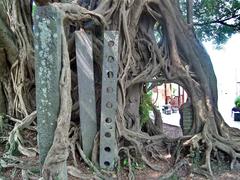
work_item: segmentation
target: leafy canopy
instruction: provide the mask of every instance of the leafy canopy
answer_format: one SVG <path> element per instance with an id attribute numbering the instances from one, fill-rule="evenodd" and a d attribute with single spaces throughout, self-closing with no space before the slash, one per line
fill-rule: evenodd
<path id="1" fill-rule="evenodd" d="M 196 34 L 201 41 L 208 41 L 212 40 L 217 45 L 221 45 L 227 41 L 232 35 L 240 31 L 240 0 L 193 0 L 193 23 Z M 187 18 L 187 0 L 179 0 L 180 8 L 185 18 Z"/>
<path id="2" fill-rule="evenodd" d="M 231 35 L 232 35 L 240 31 L 240 0 L 195 0 L 193 6 L 193 21 L 195 28 L 196 33 L 198 37 L 202 40 L 206 41 L 207 40 L 214 40 L 214 43 L 220 45 L 226 42 L 227 39 L 231 37 Z"/>

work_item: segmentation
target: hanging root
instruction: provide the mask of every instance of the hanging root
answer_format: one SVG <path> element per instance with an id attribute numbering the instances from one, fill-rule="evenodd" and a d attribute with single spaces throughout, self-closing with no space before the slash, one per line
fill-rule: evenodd
<path id="1" fill-rule="evenodd" d="M 117 126 L 119 151 L 123 152 L 127 155 L 127 159 L 130 164 L 137 157 L 151 168 L 159 172 L 161 168 L 150 160 L 166 160 L 163 153 L 168 149 L 162 147 L 166 145 L 177 144 L 176 165 L 163 178 L 168 178 L 188 162 L 179 160 L 181 151 L 186 148 L 190 151 L 203 151 L 204 161 L 202 169 L 193 169 L 193 172 L 202 173 L 212 176 L 214 172 L 211 167 L 211 161 L 212 155 L 222 153 L 231 157 L 231 170 L 240 158 L 240 130 L 229 128 L 224 122 L 218 111 L 214 109 L 217 97 L 215 75 L 209 57 L 181 15 L 175 1 L 153 0 L 106 0 L 101 2 L 98 8 L 94 11 L 90 11 L 75 4 L 67 3 L 54 3 L 53 5 L 63 11 L 65 19 L 72 23 L 75 28 L 83 27 L 85 22 L 91 21 L 95 24 L 107 29 L 120 31 L 119 46 L 118 104 L 117 119 Z M 10 115 L 19 119 L 9 118 L 16 124 L 9 138 L 10 149 L 13 149 L 16 143 L 20 152 L 29 156 L 36 156 L 36 150 L 24 147 L 20 132 L 34 122 L 37 113 L 32 110 L 35 106 L 31 100 L 34 96 L 29 90 L 34 90 L 33 61 L 31 33 L 23 33 L 26 15 L 21 15 L 24 11 L 20 9 L 19 3 L 28 1 L 12 0 L 14 7 L 8 2 L 9 12 L 10 28 L 18 39 L 20 53 L 11 64 L 11 69 L 9 83 L 4 83 L 4 90 L 9 105 L 8 110 Z M 148 87 L 148 81 L 155 85 L 171 82 L 177 83 L 185 89 L 191 99 L 194 112 L 192 135 L 175 140 L 168 138 L 162 134 L 161 120 L 158 121 L 157 129 L 153 128 L 153 123 L 149 125 L 151 132 L 147 133 L 141 131 L 139 109 L 135 107 L 133 118 L 126 118 L 129 105 L 139 107 L 140 97 L 131 96 L 130 94 L 137 94 L 141 96 Z M 66 37 L 62 26 L 63 56 L 60 84 L 61 94 L 61 103 L 59 116 L 53 144 L 44 163 L 43 170 L 44 177 L 48 179 L 50 175 L 58 174 L 58 168 L 67 160 L 69 148 L 73 157 L 74 166 L 68 166 L 68 172 L 74 176 L 84 178 L 107 178 L 109 174 L 98 169 L 85 155 L 80 146 L 80 141 L 77 136 L 79 129 L 75 126 L 70 129 L 70 121 L 72 108 L 71 89 L 71 70 Z M 80 155 L 86 164 L 94 170 L 95 174 L 89 176 L 76 169 L 77 165 L 76 150 L 79 151 Z M 134 178 L 133 170 L 129 166 L 129 180 Z M 20 19 L 20 23 L 14 22 L 12 18 Z M 98 157 L 93 156 L 91 161 L 96 162 Z M 98 151 L 98 143 L 94 147 L 94 152 Z M 128 129 L 130 123 L 136 130 Z M 21 175 L 26 178 L 25 168 Z M 31 32 L 32 25 L 28 25 L 28 31 Z M 135 93 L 129 93 L 135 91 L 134 86 L 138 87 Z M 69 139 L 69 128 L 72 135 Z M 25 18 L 15 18 L 20 15 Z M 184 154 L 187 158 L 190 154 Z M 157 39 L 155 34 L 160 35 Z M 204 168 L 209 174 L 205 173 Z M 98 136 L 95 141 L 98 142 Z M 160 147 L 163 152 L 159 151 Z"/>
<path id="2" fill-rule="evenodd" d="M 63 27 L 61 27 L 62 37 L 62 58 L 62 68 L 60 80 L 60 94 L 61 98 L 60 111 L 59 113 L 57 126 L 55 132 L 53 143 L 50 149 L 44 162 L 43 169 L 43 176 L 46 180 L 53 177 L 57 177 L 59 174 L 59 168 L 64 166 L 66 162 L 68 155 L 69 142 L 68 135 L 70 126 L 71 112 L 72 108 L 71 89 L 71 76 L 70 63 L 67 44 L 65 33 Z"/>
<path id="3" fill-rule="evenodd" d="M 178 163 L 174 165 L 174 167 L 170 169 L 167 173 L 159 177 L 159 180 L 165 180 L 169 179 L 183 166 L 188 166 L 189 164 L 189 162 L 183 159 L 182 161 L 181 159 L 179 163 L 178 161 Z"/>
<path id="4" fill-rule="evenodd" d="M 74 177 L 81 179 L 88 179 L 86 180 L 93 179 L 100 180 L 103 178 L 99 178 L 97 175 L 91 174 L 85 174 L 82 172 L 77 168 L 73 166 L 69 166 L 67 167 L 68 173 L 69 174 Z"/>
<path id="5" fill-rule="evenodd" d="M 81 144 L 77 143 L 77 148 L 79 152 L 81 157 L 82 157 L 84 161 L 89 167 L 93 169 L 96 174 L 97 177 L 104 179 L 108 178 L 107 177 L 103 175 L 103 173 L 91 162 L 92 161 L 88 159 L 82 150 L 80 145 Z"/>
<path id="6" fill-rule="evenodd" d="M 7 154 L 13 154 L 13 150 L 14 151 L 18 150 L 20 153 L 29 157 L 35 157 L 37 153 L 37 152 L 36 148 L 28 148 L 24 147 L 24 141 L 21 135 L 20 136 L 20 131 L 21 131 L 28 128 L 36 118 L 36 111 L 34 111 L 34 112 L 27 116 L 22 120 L 18 120 L 8 116 L 9 119 L 14 121 L 16 122 L 14 128 L 10 133 L 8 141 L 9 147 Z"/>
<path id="7" fill-rule="evenodd" d="M 70 130 L 71 137 L 70 140 L 70 149 L 72 154 L 74 166 L 68 166 L 68 173 L 73 176 L 78 178 L 89 179 L 93 178 L 96 179 L 106 179 L 107 177 L 108 174 L 105 172 L 101 172 L 96 166 L 94 162 L 94 161 L 89 160 L 88 158 L 83 151 L 80 145 L 81 140 L 79 140 L 79 135 L 80 133 L 79 128 L 74 125 Z M 76 152 L 78 151 L 80 155 L 80 156 L 83 160 L 94 172 L 93 174 L 88 174 L 81 172 L 82 171 L 77 168 L 79 167 L 77 161 L 76 156 Z M 96 156 L 97 153 L 93 155 Z M 98 138 L 98 135 L 95 137 Z M 104 173 L 107 174 L 107 175 L 104 175 Z M 91 158 L 95 159 L 94 157 Z M 93 151 L 95 152 L 94 149 Z"/>

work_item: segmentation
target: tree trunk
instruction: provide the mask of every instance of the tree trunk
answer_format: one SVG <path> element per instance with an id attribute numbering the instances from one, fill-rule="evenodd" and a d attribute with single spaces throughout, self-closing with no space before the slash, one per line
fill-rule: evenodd
<path id="1" fill-rule="evenodd" d="M 211 61 L 206 51 L 195 35 L 191 25 L 186 22 L 181 14 L 176 0 L 120 0 L 112 0 L 98 1 L 87 1 L 84 6 L 96 10 L 90 11 L 80 6 L 86 1 L 78 1 L 79 5 L 71 3 L 54 3 L 52 5 L 62 10 L 66 29 L 77 30 L 83 28 L 95 29 L 100 27 L 104 29 L 118 30 L 120 34 L 119 45 L 118 106 L 117 122 L 119 146 L 119 151 L 123 149 L 129 154 L 130 149 L 134 149 L 139 158 L 152 168 L 159 171 L 158 166 L 150 162 L 146 153 L 150 150 L 153 158 L 155 151 L 151 151 L 158 144 L 178 143 L 178 140 L 170 140 L 161 133 L 160 121 L 156 124 L 158 128 L 148 134 L 141 131 L 139 112 L 139 106 L 147 84 L 152 82 L 152 86 L 168 82 L 179 84 L 185 89 L 191 100 L 193 111 L 193 123 L 191 131 L 191 137 L 184 137 L 180 149 L 186 146 L 196 151 L 201 148 L 205 148 L 205 162 L 203 166 L 212 174 L 210 163 L 211 154 L 217 154 L 223 152 L 232 158 L 231 168 L 240 156 L 240 131 L 229 127 L 224 121 L 217 108 L 217 82 Z M 8 114 L 17 117 L 25 117 L 35 109 L 34 92 L 34 67 L 32 30 L 30 6 L 30 0 L 19 1 L 11 0 L 12 4 L 7 4 L 11 17 L 16 19 L 17 23 L 10 20 L 4 13 L 0 13 L 0 37 L 0 71 L 6 71 L 6 80 L 0 79 L 0 97 L 6 97 L 7 103 L 0 101 L 0 107 L 7 106 Z M 88 164 L 93 165 L 84 156 L 75 138 L 71 147 L 75 147 L 76 143 L 82 157 Z M 95 52 L 101 52 L 101 40 L 96 39 Z M 54 151 L 48 155 L 52 164 L 58 164 L 57 159 L 52 158 Z M 72 77 L 77 73 L 73 62 L 74 57 L 71 59 Z M 68 40 L 69 47 L 74 47 L 73 40 Z M 72 88 L 72 98 L 76 96 L 76 90 Z M 55 136 L 59 136 L 62 127 L 60 126 Z M 7 12 L 0 2 L 0 10 Z M 95 63 L 101 65 L 101 60 L 95 59 Z M 155 38 L 156 33 L 160 35 L 160 41 Z M 61 148 L 60 144 L 52 144 L 56 148 Z M 93 22 L 93 27 L 86 26 L 89 22 Z M 100 70 L 96 76 L 102 77 Z M 100 97 L 101 92 L 97 91 L 97 97 Z M 66 55 L 67 46 L 63 46 Z M 70 31 L 68 37 L 72 36 L 72 31 Z M 72 100 L 77 104 L 77 99 Z M 153 128 L 153 123 L 148 126 Z M 68 141 L 65 134 L 64 140 Z"/>
<path id="2" fill-rule="evenodd" d="M 7 109 L 6 98 L 4 91 L 4 85 L 3 85 L 6 80 L 7 71 L 6 56 L 5 52 L 3 48 L 0 48 L 0 75 L 1 73 L 0 82 L 0 114 L 5 114 L 7 113 Z"/>

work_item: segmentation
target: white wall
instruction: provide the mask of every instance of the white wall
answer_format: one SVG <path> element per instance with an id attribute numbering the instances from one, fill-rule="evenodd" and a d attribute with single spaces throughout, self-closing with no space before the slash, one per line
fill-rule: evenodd
<path id="1" fill-rule="evenodd" d="M 209 42 L 203 44 L 206 48 L 212 60 L 212 61 L 217 78 L 218 82 L 218 91 L 219 99 L 218 103 L 219 109 L 226 122 L 231 126 L 234 126 L 240 128 L 240 122 L 234 122 L 232 117 L 231 116 L 231 110 L 233 106 L 234 108 L 234 101 L 238 94 L 240 96 L 240 92 L 237 92 L 237 81 L 239 81 L 240 83 L 240 34 L 236 34 L 230 39 L 228 41 L 223 47 L 221 50 L 216 50 L 214 46 Z"/>

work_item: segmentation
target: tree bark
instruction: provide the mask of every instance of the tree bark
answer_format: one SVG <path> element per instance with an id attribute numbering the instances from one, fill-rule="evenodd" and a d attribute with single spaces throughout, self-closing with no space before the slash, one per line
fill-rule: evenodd
<path id="1" fill-rule="evenodd" d="M 205 152 L 204 157 L 205 161 L 203 165 L 212 175 L 211 164 L 211 155 L 223 152 L 232 158 L 231 167 L 233 168 L 234 164 L 240 156 L 240 131 L 229 127 L 224 121 L 217 108 L 217 81 L 210 58 L 203 46 L 195 36 L 193 28 L 186 22 L 180 12 L 176 0 L 134 0 L 130 1 L 124 0 L 104 0 L 99 4 L 94 1 L 97 5 L 96 9 L 92 11 L 72 3 L 52 3 L 55 7 L 59 8 L 63 13 L 66 28 L 71 23 L 71 29 L 85 28 L 84 24 L 91 22 L 98 27 L 105 29 L 116 30 L 120 32 L 119 49 L 118 100 L 117 123 L 119 151 L 123 150 L 128 154 L 130 161 L 133 156 L 128 153 L 134 151 L 147 165 L 156 170 L 160 169 L 157 165 L 152 163 L 147 155 L 150 150 L 153 158 L 155 153 L 158 158 L 160 153 L 154 150 L 160 145 L 173 143 L 178 144 L 178 140 L 171 140 L 161 133 L 161 120 L 156 123 L 157 129 L 148 133 L 141 131 L 139 113 L 139 103 L 149 82 L 153 86 L 167 82 L 177 83 L 185 89 L 191 100 L 193 111 L 193 124 L 190 132 L 191 136 L 183 137 L 179 149 L 187 147 L 196 151 L 203 148 Z M 7 70 L 7 82 L 2 84 L 0 78 L 0 96 L 1 100 L 1 85 L 3 85 L 6 99 L 7 109 L 13 109 L 15 113 L 8 113 L 11 115 L 21 117 L 27 116 L 34 108 L 34 93 L 30 93 L 34 86 L 34 62 L 32 48 L 32 27 L 29 16 L 31 13 L 27 7 L 29 0 L 13 2 L 15 10 L 12 14 L 19 24 L 27 28 L 21 28 L 7 21 L 5 16 L 0 15 L 0 46 L 1 50 L 0 55 L 7 57 L 0 59 L 0 72 Z M 64 158 L 67 156 L 67 129 L 62 127 L 65 122 L 68 127 L 69 123 L 64 121 L 62 113 L 59 117 L 62 123 L 57 130 L 53 149 L 49 155 L 49 160 L 46 165 L 46 169 L 51 170 L 50 166 L 58 163 L 54 153 L 58 149 L 64 148 Z M 67 94 L 68 105 L 71 101 L 69 95 L 70 84 L 66 84 L 62 98 Z M 71 59 L 72 75 L 77 71 L 74 65 L 74 57 Z M 101 39 L 97 39 L 98 44 L 95 48 L 96 52 L 100 52 Z M 58 143 L 60 136 L 64 138 L 64 147 Z M 156 40 L 155 33 L 160 34 L 160 41 Z M 68 56 L 66 43 L 63 50 Z M 68 68 L 69 61 L 66 57 L 65 62 Z M 70 118 L 69 108 L 65 108 L 69 111 L 66 119 Z M 68 80 L 70 81 L 69 70 L 67 68 Z M 95 77 L 101 77 L 101 70 Z M 101 64 L 101 60 L 95 60 L 97 64 Z M 149 127 L 153 127 L 154 123 L 148 123 Z M 20 7 L 27 9 L 27 14 Z M 102 93 L 97 91 L 97 98 Z M 63 104 L 62 111 L 67 104 Z M 71 97 L 77 97 L 74 93 Z M 93 166 L 89 161 L 85 160 L 89 164 Z M 14 13 L 17 12 L 18 19 Z M 76 91 L 72 88 L 72 93 Z M 77 103 L 76 99 L 72 100 Z M 61 132 L 65 132 L 64 136 Z"/>

